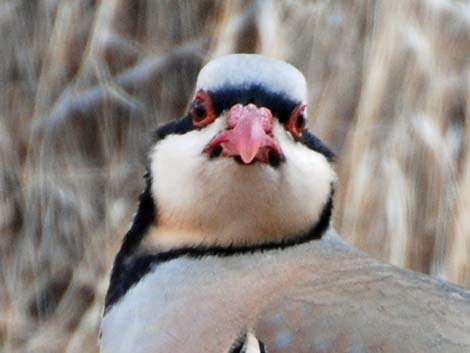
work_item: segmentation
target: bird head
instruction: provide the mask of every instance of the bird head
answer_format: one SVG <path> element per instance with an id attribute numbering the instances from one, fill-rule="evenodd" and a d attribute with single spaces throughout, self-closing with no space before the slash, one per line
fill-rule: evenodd
<path id="1" fill-rule="evenodd" d="M 149 245 L 164 249 L 182 246 L 257 246 L 261 244 L 279 244 L 309 236 L 324 219 L 326 211 L 329 220 L 332 193 L 335 176 L 331 163 L 333 153 L 306 128 L 307 115 L 306 104 L 307 95 L 306 82 L 302 73 L 288 63 L 258 55 L 238 54 L 218 58 L 208 63 L 199 73 L 193 98 L 187 115 L 157 129 L 155 144 L 150 154 L 151 193 L 157 207 L 155 221 L 147 239 Z"/>

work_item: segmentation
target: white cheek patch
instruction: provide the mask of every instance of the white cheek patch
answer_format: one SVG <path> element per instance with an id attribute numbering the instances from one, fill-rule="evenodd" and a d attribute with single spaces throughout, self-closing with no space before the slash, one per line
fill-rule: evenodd
<path id="1" fill-rule="evenodd" d="M 306 232 L 315 225 L 330 195 L 331 185 L 335 180 L 335 173 L 324 156 L 293 140 L 276 119 L 273 131 L 274 137 L 278 140 L 286 158 L 285 162 L 276 168 L 260 163 L 249 165 L 242 165 L 229 158 L 218 157 L 210 160 L 202 151 L 206 145 L 224 126 L 224 119 L 217 119 L 214 123 L 204 129 L 192 131 L 182 135 L 170 135 L 158 143 L 151 154 L 152 190 L 158 208 L 158 223 L 150 235 L 150 244 L 172 247 L 180 245 L 206 244 L 204 245 L 253 244 L 269 241 L 280 241 Z"/>
<path id="2" fill-rule="evenodd" d="M 186 216 L 182 212 L 189 211 L 194 206 L 194 201 L 198 199 L 199 195 L 198 184 L 205 165 L 208 161 L 208 157 L 202 152 L 207 143 L 223 128 L 223 123 L 222 119 L 217 119 L 214 123 L 202 130 L 195 130 L 182 135 L 170 135 L 156 145 L 150 155 L 151 163 L 151 171 L 153 179 L 152 187 L 152 191 L 157 203 L 160 221 L 164 223 L 167 218 L 172 218 L 176 223 L 180 217 L 183 222 Z"/>

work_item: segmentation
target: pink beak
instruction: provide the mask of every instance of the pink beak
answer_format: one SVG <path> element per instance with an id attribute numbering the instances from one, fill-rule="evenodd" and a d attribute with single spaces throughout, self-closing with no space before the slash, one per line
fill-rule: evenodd
<path id="1" fill-rule="evenodd" d="M 252 104 L 245 106 L 238 104 L 231 108 L 227 116 L 226 129 L 214 137 L 205 148 L 204 152 L 211 154 L 217 146 L 222 146 L 221 155 L 227 157 L 234 157 L 239 156 L 241 160 L 244 164 L 249 164 L 256 160 L 267 164 L 270 160 L 270 153 L 276 155 L 279 160 L 283 158 L 282 150 L 277 142 L 271 135 L 273 124 L 273 118 L 270 110 L 263 107 L 259 108 Z"/>

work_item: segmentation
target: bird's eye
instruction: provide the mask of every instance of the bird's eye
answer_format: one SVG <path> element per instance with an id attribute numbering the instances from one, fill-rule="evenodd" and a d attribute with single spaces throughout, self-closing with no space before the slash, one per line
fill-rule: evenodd
<path id="1" fill-rule="evenodd" d="M 193 119 L 195 122 L 199 122 L 203 121 L 206 116 L 207 113 L 206 110 L 204 103 L 202 102 L 195 101 L 193 105 Z"/>
<path id="2" fill-rule="evenodd" d="M 216 116 L 212 104 L 210 97 L 205 91 L 199 90 L 196 95 L 191 108 L 192 119 L 194 126 L 201 127 L 205 126 L 215 120 Z"/>
<path id="3" fill-rule="evenodd" d="M 306 121 L 305 113 L 306 105 L 300 104 L 293 110 L 287 122 L 286 127 L 289 132 L 291 132 L 292 136 L 297 140 L 301 137 L 303 130 L 305 129 Z"/>

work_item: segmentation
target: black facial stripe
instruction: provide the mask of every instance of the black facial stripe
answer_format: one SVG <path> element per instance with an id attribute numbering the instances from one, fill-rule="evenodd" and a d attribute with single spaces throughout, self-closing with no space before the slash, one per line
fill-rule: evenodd
<path id="1" fill-rule="evenodd" d="M 211 97 L 216 114 L 220 115 L 224 110 L 229 109 L 234 105 L 240 103 L 245 105 L 250 103 L 270 109 L 274 116 L 277 116 L 281 123 L 285 123 L 293 110 L 300 102 L 295 101 L 287 97 L 283 94 L 270 91 L 260 84 L 252 84 L 248 86 L 236 86 L 228 87 L 215 91 L 209 91 L 208 93 Z M 171 121 L 161 126 L 154 132 L 153 141 L 156 142 L 163 139 L 167 136 L 173 134 L 183 134 L 198 128 L 193 125 L 191 112 L 188 112 L 185 116 L 177 120 Z M 311 149 L 322 154 L 331 162 L 334 160 L 334 154 L 321 140 L 306 129 L 305 128 L 299 142 Z"/>
<path id="2" fill-rule="evenodd" d="M 217 90 L 207 92 L 211 98 L 215 112 L 218 116 L 225 110 L 229 109 L 234 105 L 239 103 L 245 105 L 252 103 L 259 107 L 265 107 L 271 110 L 274 116 L 278 118 L 281 123 L 286 123 L 291 113 L 296 106 L 301 103 L 288 97 L 283 93 L 273 91 L 267 88 L 260 83 L 254 83 L 248 85 L 226 86 Z"/>
<path id="3" fill-rule="evenodd" d="M 242 353 L 242 349 L 244 345 L 247 338 L 247 335 L 245 334 L 240 337 L 237 338 L 233 344 L 229 352 L 230 353 Z"/>
<path id="4" fill-rule="evenodd" d="M 234 105 L 240 103 L 244 105 L 252 103 L 260 107 L 262 106 L 270 109 L 273 114 L 283 123 L 287 121 L 292 111 L 300 102 L 291 99 L 285 96 L 285 94 L 271 91 L 260 84 L 252 84 L 247 86 L 230 86 L 214 91 L 208 91 L 209 96 L 211 97 L 215 113 L 219 115 L 225 110 L 229 109 Z M 171 121 L 161 126 L 154 132 L 153 141 L 156 142 L 163 139 L 170 134 L 183 134 L 198 128 L 193 125 L 191 112 L 188 112 L 185 116 L 177 120 Z"/>
<path id="5" fill-rule="evenodd" d="M 150 226 L 155 221 L 157 210 L 155 203 L 151 194 L 151 181 L 150 171 L 145 175 L 146 183 L 146 187 L 140 198 L 138 209 L 131 226 L 124 238 L 120 249 L 115 259 L 111 274 L 110 282 L 105 299 L 105 309 L 114 303 L 127 292 L 129 279 L 126 277 L 130 273 L 128 270 L 129 266 L 128 261 L 136 250 Z M 142 269 L 133 272 L 141 273 L 149 270 L 141 266 L 137 267 Z"/>
<path id="6" fill-rule="evenodd" d="M 260 349 L 260 353 L 267 353 L 266 347 L 264 343 L 260 340 L 258 338 L 259 347 Z"/>
<path id="7" fill-rule="evenodd" d="M 329 162 L 333 162 L 335 157 L 335 156 L 334 152 L 327 147 L 320 139 L 311 133 L 306 129 L 304 129 L 299 141 L 310 149 L 315 151 L 325 156 L 326 158 Z"/>
<path id="8" fill-rule="evenodd" d="M 147 274 L 160 264 L 184 256 L 191 258 L 200 258 L 208 256 L 216 256 L 223 257 L 248 254 L 278 249 L 282 249 L 315 240 L 321 239 L 329 225 L 333 209 L 334 186 L 332 183 L 329 197 L 323 208 L 320 218 L 312 228 L 308 232 L 295 236 L 284 241 L 242 246 L 202 246 L 179 248 L 163 252 L 142 254 L 129 256 L 130 252 L 127 243 L 131 243 L 131 250 L 134 249 L 136 241 L 140 242 L 144 234 L 136 234 L 131 231 L 134 229 L 147 229 L 149 225 L 144 217 L 139 216 L 139 213 L 147 213 L 147 210 L 140 206 L 131 229 L 126 236 L 122 247 L 116 259 L 113 269 L 110 284 L 105 302 L 105 313 L 109 310 L 112 305 L 119 301 L 126 293 L 129 289 L 135 285 Z M 137 223 L 144 221 L 144 224 Z"/>
<path id="9" fill-rule="evenodd" d="M 163 139 L 167 136 L 173 134 L 184 134 L 190 131 L 197 129 L 197 127 L 193 125 L 191 111 L 183 117 L 179 119 L 171 121 L 161 126 L 156 129 L 153 135 L 153 141 L 156 142 Z"/>

